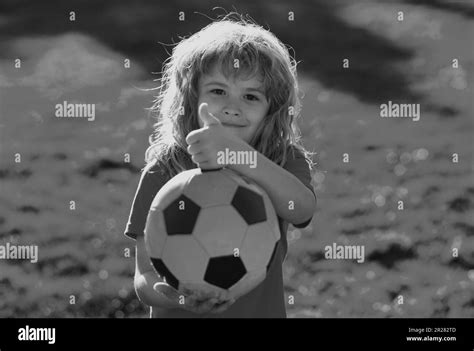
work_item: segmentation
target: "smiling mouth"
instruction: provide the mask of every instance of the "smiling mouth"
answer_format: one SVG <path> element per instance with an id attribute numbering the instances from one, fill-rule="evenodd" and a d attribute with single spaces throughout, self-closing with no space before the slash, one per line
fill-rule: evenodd
<path id="1" fill-rule="evenodd" d="M 241 128 L 246 126 L 233 124 L 226 123 L 222 123 L 222 125 L 229 127 Z"/>

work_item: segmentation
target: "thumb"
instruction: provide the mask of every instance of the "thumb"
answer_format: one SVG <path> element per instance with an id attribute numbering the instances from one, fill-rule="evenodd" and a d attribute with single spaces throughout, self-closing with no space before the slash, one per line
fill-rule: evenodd
<path id="1" fill-rule="evenodd" d="M 221 122 L 214 116 L 208 111 L 208 104 L 206 103 L 202 103 L 199 107 L 199 117 L 205 126 L 210 126 L 216 124 L 221 124 Z"/>
<path id="2" fill-rule="evenodd" d="M 164 295 L 171 300 L 176 301 L 180 298 L 180 294 L 173 288 L 166 283 L 160 282 L 158 282 L 154 284 L 153 288 L 155 291 Z"/>

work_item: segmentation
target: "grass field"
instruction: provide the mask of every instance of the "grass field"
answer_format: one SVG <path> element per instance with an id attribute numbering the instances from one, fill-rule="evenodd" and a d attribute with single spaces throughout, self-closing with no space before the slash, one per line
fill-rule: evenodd
<path id="1" fill-rule="evenodd" d="M 311 225 L 302 231 L 289 227 L 289 253 L 284 265 L 286 297 L 294 296 L 294 303 L 286 305 L 289 317 L 474 317 L 474 273 L 473 90 L 473 7 L 458 1 L 338 1 L 332 7 L 319 0 L 303 16 L 316 16 L 314 27 L 301 25 L 296 33 L 284 30 L 287 23 L 273 26 L 284 42 L 293 46 L 301 63 L 299 78 L 305 95 L 301 127 L 306 147 L 317 153 L 313 181 L 318 197 L 318 207 Z M 122 9 L 110 6 L 104 21 L 114 18 L 114 25 L 104 34 L 92 8 L 88 10 L 91 26 L 79 23 L 72 30 L 59 20 L 57 7 L 49 24 L 32 21 L 36 3 L 25 1 L 16 4 L 6 1 L 0 21 L 1 44 L 0 73 L 0 245 L 6 242 L 39 246 L 39 261 L 0 260 L 0 317 L 147 317 L 146 307 L 137 300 L 133 287 L 134 246 L 123 234 L 152 127 L 144 109 L 150 106 L 154 91 L 140 90 L 155 86 L 153 71 L 159 46 L 147 51 L 146 47 L 157 30 L 146 27 L 154 20 L 144 1 L 141 10 L 133 8 L 127 17 Z M 55 118 L 55 104 L 63 101 L 96 103 L 96 121 Z M 421 120 L 380 118 L 380 104 L 389 100 L 421 103 Z M 365 245 L 365 262 L 324 259 L 324 247 L 335 242 L 342 245 Z M 272 18 L 291 7 L 281 1 L 269 10 Z M 144 23 L 140 33 L 130 29 L 141 15 Z M 131 69 L 123 68 L 123 60 L 133 53 Z M 242 3 L 247 12 L 261 14 L 261 10 Z M 342 70 L 342 58 L 350 58 L 350 69 Z M 156 15 L 163 20 L 170 9 L 166 6 Z M 15 69 L 13 59 L 22 58 L 22 69 Z M 397 21 L 396 12 L 404 10 L 404 22 Z M 170 42 L 168 31 L 157 40 Z M 21 21 L 20 12 L 30 21 L 28 27 Z M 459 68 L 451 67 L 454 58 L 459 59 Z M 124 163 L 124 154 L 130 154 L 131 163 Z M 343 163 L 343 153 L 349 153 L 349 162 Z M 128 29 L 127 35 L 120 35 L 121 26 Z M 458 249 L 459 257 L 453 257 L 453 248 Z M 453 162 L 453 154 L 458 154 L 458 162 Z M 405 209 L 397 209 L 401 199 Z M 190 6 L 188 11 L 204 9 Z M 144 31 L 149 35 L 137 40 Z"/>

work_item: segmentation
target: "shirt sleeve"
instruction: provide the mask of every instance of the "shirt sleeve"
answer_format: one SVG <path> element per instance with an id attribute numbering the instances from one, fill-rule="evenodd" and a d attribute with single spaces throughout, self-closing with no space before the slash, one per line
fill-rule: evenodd
<path id="1" fill-rule="evenodd" d="M 310 168 L 303 153 L 299 150 L 293 147 L 294 155 L 291 149 L 288 153 L 287 160 L 283 168 L 298 178 L 313 194 L 316 197 L 311 181 L 312 177 L 311 176 Z M 293 224 L 294 227 L 299 228 L 304 228 L 309 225 L 312 219 L 312 215 L 307 222 L 299 224 Z"/>
<path id="2" fill-rule="evenodd" d="M 128 221 L 125 228 L 124 235 L 132 239 L 136 240 L 138 236 L 144 235 L 144 230 L 146 225 L 146 221 L 151 204 L 155 196 L 168 179 L 160 172 L 156 170 L 156 167 L 150 169 L 147 167 L 142 173 L 139 182 L 132 204 Z"/>

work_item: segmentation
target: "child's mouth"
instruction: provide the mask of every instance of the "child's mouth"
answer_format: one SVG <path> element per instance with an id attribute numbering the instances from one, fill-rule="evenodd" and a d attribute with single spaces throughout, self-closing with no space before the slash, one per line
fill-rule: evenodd
<path id="1" fill-rule="evenodd" d="M 237 128 L 242 128 L 246 126 L 244 126 L 239 125 L 224 123 L 222 123 L 223 126 Z"/>

